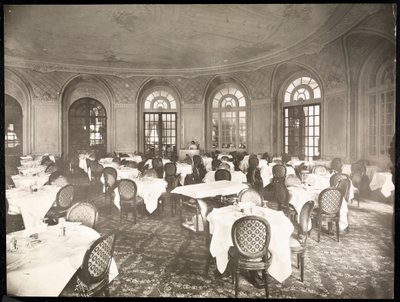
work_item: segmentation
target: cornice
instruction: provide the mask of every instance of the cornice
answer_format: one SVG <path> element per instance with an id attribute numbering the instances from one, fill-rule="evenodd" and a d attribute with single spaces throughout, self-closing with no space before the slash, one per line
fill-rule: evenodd
<path id="1" fill-rule="evenodd" d="M 284 49 L 277 53 L 235 64 L 201 68 L 179 69 L 141 69 L 72 64 L 28 60 L 7 56 L 5 56 L 5 67 L 26 68 L 45 73 L 58 71 L 58 72 L 81 73 L 112 75 L 123 79 L 139 76 L 145 76 L 149 77 L 160 76 L 177 76 L 192 79 L 200 76 L 231 73 L 238 72 L 251 72 L 264 67 L 280 63 L 300 56 L 306 54 L 317 54 L 329 43 L 344 35 L 353 28 L 361 21 L 377 11 L 379 7 L 371 5 L 365 5 L 352 9 L 355 4 L 341 5 L 336 9 L 341 10 L 341 18 L 329 18 L 321 28 L 310 36 L 294 46 Z"/>

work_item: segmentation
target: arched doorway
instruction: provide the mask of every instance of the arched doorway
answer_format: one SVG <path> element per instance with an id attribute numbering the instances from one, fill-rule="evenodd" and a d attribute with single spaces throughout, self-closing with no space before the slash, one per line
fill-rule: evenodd
<path id="1" fill-rule="evenodd" d="M 18 101 L 14 98 L 6 94 L 5 97 L 5 118 L 4 122 L 5 136 L 5 151 L 6 161 L 12 158 L 21 156 L 23 153 L 23 117 L 22 108 Z"/>
<path id="2" fill-rule="evenodd" d="M 92 98 L 82 98 L 74 102 L 70 107 L 68 115 L 69 149 L 69 154 L 74 154 L 72 153 L 94 150 L 98 154 L 105 154 L 107 149 L 107 114 L 103 105 L 98 101 Z"/>

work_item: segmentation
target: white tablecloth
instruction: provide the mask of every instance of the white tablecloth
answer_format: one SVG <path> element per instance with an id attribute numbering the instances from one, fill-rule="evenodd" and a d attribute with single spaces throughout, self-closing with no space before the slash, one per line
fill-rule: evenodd
<path id="1" fill-rule="evenodd" d="M 211 171 L 212 169 L 212 160 L 214 160 L 210 157 L 202 156 L 203 163 L 205 167 L 207 172 Z"/>
<path id="2" fill-rule="evenodd" d="M 294 229 L 293 225 L 287 217 L 282 212 L 266 208 L 256 207 L 252 215 L 257 215 L 266 218 L 270 225 L 271 233 L 270 243 L 268 248 L 272 256 L 270 265 L 268 270 L 269 274 L 279 282 L 282 282 L 290 276 L 292 271 L 291 266 L 291 252 L 289 244 L 289 239 Z M 231 235 L 231 230 L 234 222 L 241 217 L 246 216 L 238 208 L 231 206 L 220 208 L 216 208 L 206 217 L 210 224 L 210 233 L 213 234 L 210 246 L 210 251 L 213 257 L 215 257 L 218 271 L 222 273 L 224 272 L 228 263 L 228 254 L 229 248 L 233 246 Z"/>
<path id="3" fill-rule="evenodd" d="M 386 197 L 386 198 L 390 196 L 392 191 L 396 188 L 395 187 L 392 181 L 392 174 L 389 172 L 376 172 L 373 177 L 370 183 L 370 189 L 373 191 L 379 189 L 381 189 L 382 194 Z"/>
<path id="4" fill-rule="evenodd" d="M 326 188 L 330 187 L 330 179 L 333 174 L 326 173 L 328 174 L 324 175 L 321 175 L 310 173 L 311 174 L 306 174 L 306 176 L 305 183 L 314 188 L 312 189 L 317 189 L 322 190 Z M 351 181 L 350 180 L 349 197 L 349 201 L 351 201 L 354 197 L 354 187 Z"/>
<path id="5" fill-rule="evenodd" d="M 36 192 L 32 192 L 19 188 L 17 188 L 6 190 L 6 197 L 9 203 L 9 213 L 22 214 L 23 221 L 26 229 L 35 228 L 40 222 L 44 217 L 47 212 L 51 207 L 55 201 L 56 195 L 60 189 L 60 187 L 56 185 L 46 185 L 41 188 Z"/>
<path id="6" fill-rule="evenodd" d="M 231 181 L 243 183 L 241 182 L 247 182 L 247 180 L 246 176 L 243 172 L 239 171 L 234 171 L 232 172 L 231 173 Z M 215 182 L 215 172 L 217 171 L 208 171 L 203 180 L 203 182 L 207 183 L 211 182 Z"/>
<path id="7" fill-rule="evenodd" d="M 49 179 L 50 173 L 43 173 L 41 174 L 36 176 L 32 176 L 26 175 L 28 176 L 17 175 L 11 176 L 16 188 L 24 188 L 28 190 L 29 190 L 30 186 L 35 184 L 39 187 L 43 187 L 43 186 Z"/>
<path id="8" fill-rule="evenodd" d="M 314 200 L 314 206 L 318 208 L 318 197 L 320 193 L 323 189 L 318 188 L 314 188 L 311 186 L 307 186 L 305 190 L 301 187 L 297 187 L 293 186 L 288 188 L 290 195 L 290 199 L 289 203 L 293 206 L 298 214 L 298 220 L 299 222 L 300 214 L 301 210 L 304 204 L 310 200 Z M 346 229 L 348 226 L 348 216 L 347 218 L 348 208 L 347 203 L 344 199 L 341 205 L 340 212 L 339 229 L 342 230 Z M 309 224 L 310 229 L 312 224 Z"/>
<path id="9" fill-rule="evenodd" d="M 181 185 L 184 185 L 184 180 L 186 176 L 186 175 L 191 174 L 193 170 L 191 165 L 190 165 L 186 163 L 176 163 L 177 169 L 177 174 L 180 174 L 180 180 L 179 180 Z M 164 171 L 164 175 L 165 177 L 165 173 Z"/>
<path id="10" fill-rule="evenodd" d="M 121 158 L 121 160 L 124 160 L 134 162 L 139 163 L 143 160 L 141 156 L 139 155 L 133 155 L 135 156 L 125 157 Z"/>
<path id="11" fill-rule="evenodd" d="M 140 179 L 138 178 L 132 180 L 136 183 L 137 187 L 137 195 L 143 197 L 146 209 L 150 214 L 154 212 L 157 208 L 158 200 L 162 193 L 166 192 L 167 183 L 164 179 L 156 178 L 145 177 Z M 114 203 L 117 208 L 120 209 L 120 198 L 118 188 L 114 189 L 115 194 Z"/>
<path id="12" fill-rule="evenodd" d="M 145 166 L 148 165 L 148 168 L 151 169 L 152 169 L 152 159 L 148 159 L 145 163 Z M 162 162 L 164 166 L 166 164 L 164 163 L 172 162 L 168 159 L 164 159 L 163 157 Z"/>
<path id="13" fill-rule="evenodd" d="M 41 164 L 41 160 L 21 160 L 20 162 L 22 167 L 27 168 L 36 167 Z"/>
<path id="14" fill-rule="evenodd" d="M 104 167 L 102 168 L 111 167 L 115 169 L 118 169 L 120 166 L 120 164 L 116 162 L 106 163 L 102 162 L 104 163 L 99 163 Z"/>
<path id="15" fill-rule="evenodd" d="M 8 234 L 6 237 L 8 249 L 11 238 L 17 238 L 18 250 L 14 252 L 7 251 L 7 294 L 14 296 L 58 296 L 77 270 L 81 265 L 86 251 L 92 242 L 101 236 L 96 231 L 88 227 L 66 222 L 66 236 L 60 236 L 59 225 L 48 227 L 46 231 L 39 233 L 39 238 L 42 242 L 30 248 L 27 245 L 30 239 L 25 236 L 25 232 L 21 231 Z M 118 270 L 115 262 L 113 258 L 110 268 L 109 278 L 111 282 L 118 274 Z"/>
<path id="16" fill-rule="evenodd" d="M 240 182 L 228 181 L 223 180 L 223 181 L 195 184 L 183 186 L 178 187 L 171 191 L 171 193 L 179 194 L 194 198 L 199 198 L 212 197 L 220 195 L 224 195 L 224 196 L 228 195 L 237 194 L 243 189 L 248 188 L 248 185 L 244 184 Z"/>
<path id="17" fill-rule="evenodd" d="M 43 165 L 39 165 L 35 167 L 22 167 L 22 166 L 17 168 L 20 174 L 25 175 L 34 175 L 42 173 L 44 173 L 47 168 L 47 166 Z"/>
<path id="18" fill-rule="evenodd" d="M 136 181 L 137 177 L 139 176 L 140 172 L 138 169 L 129 167 L 119 166 L 117 168 L 113 167 L 116 169 L 117 173 L 117 178 L 118 180 L 123 179 L 130 179 Z M 105 183 L 103 174 L 100 179 L 100 180 L 103 184 L 103 192 L 105 192 L 105 187 L 104 185 Z"/>

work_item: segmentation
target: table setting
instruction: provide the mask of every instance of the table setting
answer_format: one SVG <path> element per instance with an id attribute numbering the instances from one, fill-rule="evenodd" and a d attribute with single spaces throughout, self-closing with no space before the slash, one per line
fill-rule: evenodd
<path id="1" fill-rule="evenodd" d="M 33 234 L 28 234 L 24 231 L 20 231 L 11 233 L 6 235 L 7 283 L 7 294 L 15 296 L 58 296 L 69 281 L 82 264 L 83 258 L 87 249 L 94 240 L 100 237 L 100 234 L 91 228 L 84 226 L 79 222 L 70 222 L 60 219 L 59 224 L 52 226 L 44 225 L 41 230 Z M 118 274 L 118 270 L 115 262 L 113 258 L 110 268 L 109 277 L 110 283 Z"/>

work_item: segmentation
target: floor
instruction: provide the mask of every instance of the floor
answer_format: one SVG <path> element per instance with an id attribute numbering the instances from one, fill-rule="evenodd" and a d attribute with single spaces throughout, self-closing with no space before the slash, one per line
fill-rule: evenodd
<path id="1" fill-rule="evenodd" d="M 85 185 L 83 181 L 76 180 L 77 185 L 76 196 L 78 200 L 89 200 L 100 208 L 99 223 L 96 228 L 101 233 L 111 230 L 118 232 L 114 256 L 120 273 L 109 286 L 111 296 L 136 297 L 194 297 L 227 298 L 234 297 L 234 286 L 229 278 L 222 278 L 215 274 L 215 263 L 211 264 L 208 276 L 204 274 L 207 253 L 203 238 L 194 236 L 181 228 L 178 215 L 172 216 L 169 206 L 162 213 L 158 210 L 152 214 L 145 214 L 138 219 L 138 223 L 134 226 L 132 217 L 124 218 L 120 224 L 118 210 L 114 207 L 111 213 L 105 201 L 100 187 Z M 316 242 L 317 233 L 313 230 L 307 244 L 307 252 L 305 256 L 305 280 L 301 283 L 299 270 L 295 267 L 296 257 L 292 257 L 292 275 L 281 284 L 269 277 L 270 298 L 392 298 L 394 281 L 394 250 L 392 231 L 393 204 L 389 202 L 367 201 L 360 201 L 360 207 L 355 203 L 349 205 L 349 233 L 340 235 L 340 242 L 336 242 L 335 236 L 322 235 L 320 244 Z M 264 290 L 256 288 L 248 281 L 248 277 L 244 272 L 240 278 L 239 298 L 264 298 Z M 69 295 L 67 290 L 62 294 Z"/>

